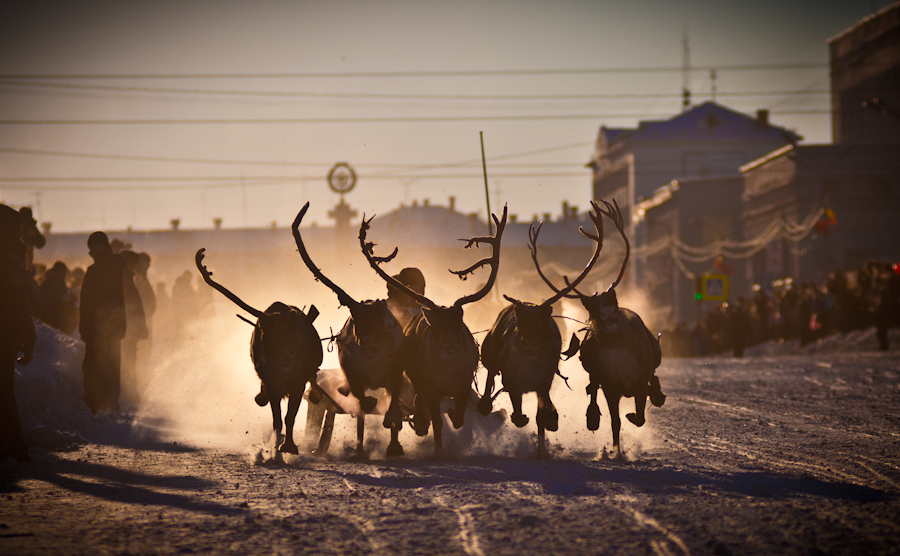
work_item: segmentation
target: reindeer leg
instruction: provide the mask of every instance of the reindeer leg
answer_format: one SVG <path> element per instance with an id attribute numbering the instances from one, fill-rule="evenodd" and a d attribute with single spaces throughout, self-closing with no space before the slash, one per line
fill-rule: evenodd
<path id="1" fill-rule="evenodd" d="M 592 383 L 587 386 L 587 392 L 590 396 L 590 400 L 587 412 L 587 426 L 588 430 L 595 431 L 599 429 L 601 413 L 597 402 L 597 398 L 599 386 Z"/>
<path id="2" fill-rule="evenodd" d="M 429 407 L 423 396 L 416 394 L 414 405 L 415 407 L 415 412 L 413 418 L 413 426 L 414 430 L 418 436 L 426 436 L 428 432 L 431 420 Z"/>
<path id="3" fill-rule="evenodd" d="M 610 413 L 611 419 L 613 442 L 613 447 L 616 453 L 616 459 L 621 458 L 620 439 L 620 434 L 621 422 L 619 414 L 619 407 L 620 395 L 608 393 L 605 392 L 605 395 Z"/>
<path id="4" fill-rule="evenodd" d="M 279 452 L 290 453 L 296 455 L 300 453 L 293 439 L 293 433 L 296 416 L 298 412 L 302 395 L 290 394 L 289 398 L 286 416 L 285 415 L 286 432 L 285 439 L 279 448 Z"/>
<path id="5" fill-rule="evenodd" d="M 548 457 L 548 454 L 546 450 L 545 435 L 545 428 L 538 421 L 537 428 L 538 432 L 537 441 L 537 448 L 536 459 L 544 459 Z"/>
<path id="6" fill-rule="evenodd" d="M 460 429 L 464 425 L 465 411 L 468 404 L 469 394 L 471 390 L 467 384 L 465 391 L 460 393 L 453 397 L 454 402 L 454 406 L 449 413 L 453 427 L 456 429 Z"/>
<path id="7" fill-rule="evenodd" d="M 478 411 L 481 415 L 486 416 L 490 414 L 492 410 L 492 394 L 494 389 L 496 373 L 489 370 L 485 385 L 484 393 L 478 403 L 477 408 Z"/>
<path id="8" fill-rule="evenodd" d="M 366 453 L 364 449 L 365 414 L 366 413 L 362 413 L 357 416 L 357 444 L 355 458 L 362 459 L 366 459 Z"/>
<path id="9" fill-rule="evenodd" d="M 440 409 L 440 396 L 435 399 L 428 399 L 427 402 L 429 409 L 431 415 L 435 446 L 434 457 L 436 459 L 442 459 L 444 455 L 442 443 L 442 438 L 443 418 Z"/>
<path id="10" fill-rule="evenodd" d="M 366 395 L 365 389 L 361 388 L 356 389 L 351 386 L 351 393 L 358 399 L 361 408 L 364 413 L 371 413 L 375 408 L 377 404 L 377 399 L 373 397 Z"/>
<path id="11" fill-rule="evenodd" d="M 522 428 L 529 423 L 529 418 L 522 413 L 522 394 L 519 392 L 515 392 L 509 391 L 508 394 L 513 407 L 513 412 L 511 416 L 511 420 L 518 428 Z"/>
<path id="12" fill-rule="evenodd" d="M 536 418 L 538 426 L 550 431 L 558 431 L 558 413 L 555 407 L 549 397 L 549 392 L 542 394 L 538 394 L 538 408 Z"/>
<path id="13" fill-rule="evenodd" d="M 404 455 L 404 451 L 399 441 L 399 434 L 400 428 L 396 427 L 391 429 L 391 440 L 387 448 L 386 453 L 386 457 L 398 457 Z"/>
<path id="14" fill-rule="evenodd" d="M 325 456 L 329 449 L 333 433 L 335 412 L 328 410 L 325 417 L 320 438 L 317 447 L 313 453 L 318 456 Z"/>
<path id="15" fill-rule="evenodd" d="M 645 411 L 647 396 L 647 392 L 642 392 L 635 395 L 635 409 L 636 413 L 630 413 L 626 415 L 626 418 L 633 424 L 641 428 L 645 422 Z"/>
<path id="16" fill-rule="evenodd" d="M 270 399 L 269 403 L 273 419 L 273 426 L 276 436 L 276 446 L 280 446 L 283 440 L 282 429 L 282 416 L 281 412 L 280 399 Z"/>

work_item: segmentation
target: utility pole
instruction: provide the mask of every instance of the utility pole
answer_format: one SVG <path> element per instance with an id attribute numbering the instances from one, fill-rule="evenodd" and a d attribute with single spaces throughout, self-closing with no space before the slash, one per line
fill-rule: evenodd
<path id="1" fill-rule="evenodd" d="M 714 69 L 710 71 L 711 89 L 711 99 L 714 103 L 716 99 L 716 87 L 717 71 Z"/>
<path id="2" fill-rule="evenodd" d="M 690 76 L 691 70 L 689 44 L 689 27 L 685 25 L 683 35 L 683 61 L 682 72 L 683 82 L 682 93 L 683 99 L 682 103 L 683 111 L 687 111 L 690 107 L 691 103 L 690 82 Z"/>

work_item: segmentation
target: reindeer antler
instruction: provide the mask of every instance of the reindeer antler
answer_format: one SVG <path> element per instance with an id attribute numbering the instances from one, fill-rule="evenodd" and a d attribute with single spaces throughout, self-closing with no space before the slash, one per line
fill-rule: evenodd
<path id="1" fill-rule="evenodd" d="M 618 276 L 610 288 L 615 288 L 620 282 L 624 274 L 630 254 L 630 244 L 624 229 L 624 219 L 616 201 L 613 199 L 611 204 L 605 201 L 600 201 L 607 207 L 606 211 L 600 210 L 600 212 L 611 219 L 623 238 L 625 245 L 625 257 Z"/>
<path id="2" fill-rule="evenodd" d="M 370 228 L 370 223 L 374 218 L 374 216 L 367 220 L 364 214 L 359 231 L 359 240 L 361 249 L 370 265 L 385 282 L 403 292 L 421 304 L 433 309 L 437 308 L 436 304 L 426 297 L 412 290 L 407 286 L 398 280 L 386 273 L 379 265 L 390 261 L 395 258 L 398 253 L 398 249 L 396 246 L 392 253 L 385 257 L 378 257 L 374 255 L 374 243 L 366 241 L 367 232 Z"/>
<path id="3" fill-rule="evenodd" d="M 499 269 L 500 243 L 507 220 L 508 207 L 504 205 L 502 217 L 499 221 L 495 214 L 490 214 L 496 226 L 496 233 L 493 237 L 489 236 L 480 236 L 469 239 L 465 247 L 467 249 L 473 246 L 479 247 L 482 242 L 491 245 L 492 255 L 477 262 L 466 269 L 459 271 L 449 271 L 456 275 L 462 280 L 466 280 L 467 276 L 482 266 L 490 265 L 491 271 L 487 281 L 480 290 L 470 295 L 459 298 L 453 305 L 461 308 L 463 305 L 477 301 L 485 297 L 492 287 L 496 279 Z"/>
<path id="4" fill-rule="evenodd" d="M 571 298 L 587 297 L 576 289 L 577 285 L 586 278 L 598 259 L 603 246 L 603 226 L 600 208 L 595 201 L 591 201 L 594 212 L 589 212 L 589 216 L 594 224 L 596 234 L 592 234 L 579 227 L 579 232 L 596 243 L 596 247 L 592 257 L 578 277 L 571 281 L 566 276 L 562 277 L 567 286 L 561 290 L 555 287 L 552 283 L 542 272 L 537 257 L 537 242 L 542 223 L 535 229 L 533 223 L 529 230 L 529 249 L 538 274 L 545 283 L 555 292 L 554 296 L 545 301 L 542 305 L 552 304 L 562 297 Z"/>
<path id="5" fill-rule="evenodd" d="M 292 225 L 292 230 L 295 241 L 302 259 L 317 281 L 319 281 L 332 290 L 337 296 L 340 304 L 344 306 L 351 307 L 358 303 L 344 291 L 325 276 L 318 267 L 315 266 L 308 253 L 303 242 L 299 229 L 300 224 L 309 207 L 309 202 L 307 202 L 298 214 Z"/>
<path id="6" fill-rule="evenodd" d="M 263 318 L 266 314 L 249 305 L 242 300 L 223 286 L 212 280 L 211 273 L 202 262 L 205 256 L 205 248 L 200 248 L 195 255 L 195 263 L 203 278 L 206 283 L 221 293 L 244 310 L 258 318 Z"/>

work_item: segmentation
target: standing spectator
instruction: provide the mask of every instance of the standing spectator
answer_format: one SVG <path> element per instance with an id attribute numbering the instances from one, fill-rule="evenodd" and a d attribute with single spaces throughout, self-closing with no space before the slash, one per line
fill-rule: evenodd
<path id="1" fill-rule="evenodd" d="M 20 208 L 19 212 L 21 219 L 21 240 L 25 247 L 25 269 L 33 278 L 34 274 L 34 268 L 33 261 L 35 248 L 39 249 L 43 248 L 46 243 L 46 239 L 40 232 L 37 227 L 37 223 L 33 216 L 32 209 L 28 206 Z"/>
<path id="2" fill-rule="evenodd" d="M 67 334 L 71 334 L 75 327 L 70 328 L 72 319 L 71 312 L 75 307 L 74 295 L 68 287 L 66 281 L 68 270 L 65 264 L 61 261 L 57 261 L 45 274 L 39 286 L 40 302 L 40 311 L 38 315 L 41 320 L 48 325 Z"/>
<path id="3" fill-rule="evenodd" d="M 138 399 L 138 385 L 140 381 L 137 366 L 138 343 L 149 337 L 145 314 L 139 291 L 136 285 L 136 269 L 139 259 L 138 253 L 128 250 L 122 250 L 119 255 L 125 267 L 123 274 L 123 288 L 126 317 L 126 332 L 121 344 L 121 373 L 122 397 L 129 403 L 136 403 Z"/>
<path id="4" fill-rule="evenodd" d="M 118 411 L 120 388 L 121 342 L 126 332 L 126 313 L 124 287 L 125 266 L 120 257 L 112 252 L 107 235 L 98 231 L 89 236 L 87 244 L 94 263 L 87 269 L 81 291 L 80 318 L 81 336 L 85 343 L 85 355 L 83 364 L 84 384 L 84 401 L 95 415 L 99 410 Z"/>
<path id="5" fill-rule="evenodd" d="M 18 461 L 29 461 L 28 446 L 22 434 L 14 390 L 16 361 L 26 366 L 31 361 L 35 339 L 35 331 L 30 312 L 30 279 L 24 267 L 25 246 L 21 240 L 21 215 L 10 207 L 0 204 L 0 461 L 5 460 L 8 454 Z M 20 350 L 24 355 L 18 358 Z"/>
<path id="6" fill-rule="evenodd" d="M 746 302 L 743 298 L 739 298 L 737 303 L 729 308 L 726 325 L 734 357 L 739 358 L 743 357 L 745 348 L 750 342 L 751 330 L 752 329 L 750 319 L 746 309 Z"/>

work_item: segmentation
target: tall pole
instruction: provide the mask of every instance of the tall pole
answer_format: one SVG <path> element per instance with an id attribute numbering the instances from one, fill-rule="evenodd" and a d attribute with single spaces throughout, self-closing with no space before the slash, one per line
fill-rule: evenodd
<path id="1" fill-rule="evenodd" d="M 487 219 L 489 227 L 489 235 L 493 236 L 493 230 L 491 214 L 490 202 L 488 184 L 488 180 L 486 168 L 486 163 L 484 151 L 483 136 L 483 132 L 479 132 L 480 137 L 484 179 L 486 199 L 487 209 Z"/>

